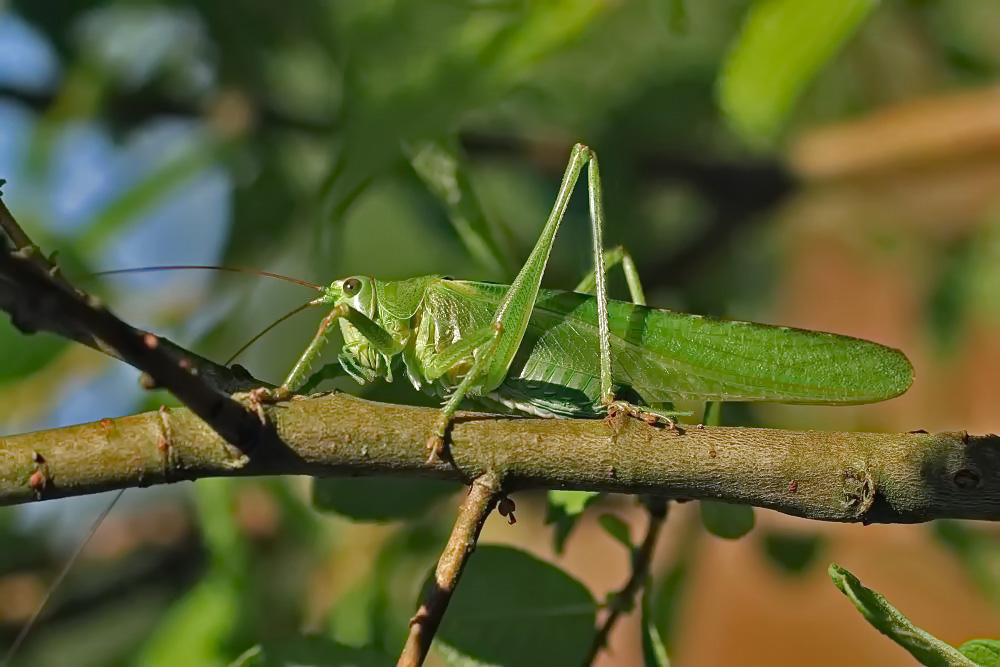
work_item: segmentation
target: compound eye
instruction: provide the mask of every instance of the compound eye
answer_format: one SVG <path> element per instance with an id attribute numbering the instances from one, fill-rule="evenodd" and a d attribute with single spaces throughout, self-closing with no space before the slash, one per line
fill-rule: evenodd
<path id="1" fill-rule="evenodd" d="M 357 278 L 348 278 L 343 282 L 342 289 L 346 296 L 354 296 L 360 292 L 362 285 L 361 281 Z"/>

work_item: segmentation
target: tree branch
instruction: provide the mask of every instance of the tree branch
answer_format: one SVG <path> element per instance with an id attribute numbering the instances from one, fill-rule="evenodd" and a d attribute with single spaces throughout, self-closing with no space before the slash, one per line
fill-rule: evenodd
<path id="1" fill-rule="evenodd" d="M 251 403 L 244 405 L 229 395 L 239 388 L 261 386 L 249 377 L 191 355 L 154 334 L 137 330 L 117 318 L 96 299 L 73 286 L 31 240 L 19 225 L 7 207 L 0 201 L 0 306 L 9 313 L 13 324 L 26 333 L 45 330 L 77 340 L 128 363 L 146 374 L 148 387 L 161 386 L 169 390 L 246 456 L 259 444 L 271 442 L 271 433 Z M 45 458 L 36 451 L 34 457 L 37 469 L 30 479 L 33 486 L 48 484 Z"/>
<path id="2" fill-rule="evenodd" d="M 401 476 L 446 479 L 467 484 L 492 470 L 504 477 L 504 492 L 530 488 L 567 488 L 694 499 L 708 498 L 769 508 L 795 516 L 828 521 L 876 523 L 914 523 L 940 518 L 1000 519 L 1000 438 L 963 433 L 848 433 L 721 427 L 692 428 L 677 432 L 627 419 L 616 433 L 603 420 L 555 420 L 460 413 L 452 433 L 451 461 L 427 463 L 425 442 L 436 427 L 439 410 L 376 403 L 339 393 L 290 400 L 266 408 L 280 446 L 269 455 L 242 462 L 208 425 L 185 408 L 169 409 L 65 428 L 0 438 L 0 505 L 213 476 L 303 474 L 318 476 Z M 48 482 L 40 492 L 28 481 L 42 466 Z"/>
<path id="3" fill-rule="evenodd" d="M 433 581 L 429 582 L 419 609 L 411 620 L 409 634 L 396 667 L 417 667 L 423 663 L 464 568 L 475 547 L 482 528 L 501 492 L 501 477 L 493 472 L 488 472 L 473 481 L 460 509 L 459 514 L 448 541 L 437 564 Z"/>

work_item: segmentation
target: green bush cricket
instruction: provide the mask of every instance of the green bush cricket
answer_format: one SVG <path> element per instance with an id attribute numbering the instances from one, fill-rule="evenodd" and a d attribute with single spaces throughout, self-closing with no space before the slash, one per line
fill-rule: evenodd
<path id="1" fill-rule="evenodd" d="M 652 421 L 678 414 L 662 407 L 676 400 L 765 401 L 799 404 L 838 405 L 877 402 L 902 394 L 912 383 L 913 369 L 903 352 L 870 341 L 837 334 L 708 317 L 646 307 L 634 266 L 623 253 L 612 253 L 608 264 L 622 261 L 634 302 L 611 301 L 607 297 L 600 176 L 595 153 L 580 143 L 574 147 L 554 207 L 530 255 L 511 285 L 457 280 L 435 275 L 390 282 L 360 275 L 334 281 L 309 305 L 333 305 L 313 339 L 278 390 L 260 390 L 258 399 L 279 401 L 303 386 L 337 319 L 345 341 L 339 356 L 341 369 L 361 383 L 391 379 L 398 360 L 414 387 L 445 399 L 437 427 L 427 443 L 432 459 L 441 454 L 449 421 L 464 398 L 543 416 L 588 417 L 622 413 Z M 573 293 L 539 289 L 554 240 L 580 173 L 587 164 L 592 235 L 595 271 Z M 592 281 L 596 294 L 583 293 Z"/>
<path id="2" fill-rule="evenodd" d="M 878 402 L 903 394 L 912 383 L 913 369 L 903 352 L 871 341 L 832 333 L 707 317 L 647 307 L 636 268 L 624 250 L 604 251 L 600 176 L 595 153 L 579 143 L 574 147 L 554 206 L 536 244 L 511 285 L 457 280 L 435 274 L 392 282 L 359 275 L 334 281 L 327 287 L 256 270 L 251 273 L 288 280 L 322 291 L 321 296 L 297 308 L 274 324 L 312 304 L 334 306 L 280 388 L 251 391 L 248 402 L 279 401 L 332 374 L 345 373 L 364 385 L 382 378 L 391 382 L 399 361 L 414 387 L 445 399 L 435 431 L 427 441 L 431 461 L 442 454 L 448 423 L 464 399 L 547 417 L 594 417 L 622 413 L 649 421 L 664 419 L 669 425 L 677 413 L 663 407 L 677 400 L 734 401 L 768 401 L 797 404 L 844 405 Z M 589 165 L 588 184 L 595 270 L 571 292 L 539 289 L 554 240 L 581 171 Z M 325 368 L 310 378 L 310 371 L 339 319 L 344 341 L 335 373 Z M 605 271 L 619 263 L 624 267 L 632 302 L 608 300 Z M 164 266 L 102 272 L 108 274 L 167 269 L 233 269 L 204 266 Z M 27 623 L 6 656 L 8 660 L 34 622 Z"/>

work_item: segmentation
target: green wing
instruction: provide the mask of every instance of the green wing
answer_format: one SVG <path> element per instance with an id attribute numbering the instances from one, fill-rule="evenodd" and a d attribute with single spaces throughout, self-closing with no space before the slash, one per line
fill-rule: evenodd
<path id="1" fill-rule="evenodd" d="M 611 300 L 609 307 L 614 383 L 630 386 L 650 403 L 684 400 L 769 401 L 800 404 L 856 404 L 883 401 L 903 393 L 912 383 L 913 369 L 903 352 L 866 340 L 830 333 L 698 316 Z M 582 392 L 591 400 L 599 396 L 599 370 L 595 296 L 578 293 L 542 290 L 520 350 L 508 376 L 544 387 L 563 387 Z M 482 318 L 507 286 L 463 281 L 447 281 L 459 301 Z"/>
<path id="2" fill-rule="evenodd" d="M 902 394 L 912 383 L 913 367 L 902 352 L 867 340 L 823 332 L 711 318 L 619 302 L 609 302 L 614 381 L 632 386 L 648 402 L 684 400 L 772 401 L 805 404 L 853 404 L 880 401 Z M 531 335 L 537 338 L 519 376 L 573 387 L 590 394 L 595 390 L 598 373 L 598 354 L 595 299 L 591 296 L 565 292 L 544 294 L 536 308 Z"/>

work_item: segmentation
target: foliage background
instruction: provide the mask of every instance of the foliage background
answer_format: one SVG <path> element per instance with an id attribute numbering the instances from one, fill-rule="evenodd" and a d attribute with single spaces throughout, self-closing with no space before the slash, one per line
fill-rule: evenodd
<path id="1" fill-rule="evenodd" d="M 633 251 L 653 305 L 844 332 L 903 348 L 919 371 L 912 391 L 888 404 L 851 408 L 725 407 L 726 423 L 849 430 L 998 430 L 996 378 L 1000 372 L 1000 123 L 996 121 L 1000 6 L 975 0 L 812 3 L 791 23 L 773 20 L 783 1 L 631 2 L 337 2 L 20 0 L 0 4 L 0 176 L 8 180 L 4 197 L 35 239 L 130 320 L 220 359 L 306 296 L 282 283 L 192 272 L 86 279 L 100 269 L 171 263 L 213 263 L 260 268 L 321 282 L 358 272 L 392 278 L 433 272 L 503 281 L 527 253 L 549 209 L 572 142 L 588 142 L 601 158 L 611 242 Z M 316 488 L 327 514 L 314 511 L 308 479 L 217 480 L 130 492 L 99 534 L 20 656 L 21 664 L 226 664 L 255 644 L 310 631 L 389 655 L 398 652 L 420 583 L 446 537 L 456 500 L 454 487 L 346 480 Z M 915 526 L 823 526 L 758 510 L 755 530 L 736 542 L 705 533 L 697 503 L 673 506 L 655 570 L 656 622 L 678 664 L 883 664 L 902 660 L 900 650 L 874 633 L 828 581 L 824 564 L 838 560 L 933 633 L 952 644 L 995 633 L 1000 617 L 1000 547 L 993 527 L 952 522 Z M 13 433 L 157 408 L 172 397 L 140 392 L 131 370 L 47 336 L 22 337 L 4 320 L 0 325 L 0 430 Z M 93 497 L 0 511 L 0 642 L 9 643 L 106 498 Z M 630 498 L 608 498 L 591 507 L 557 555 L 542 496 L 519 496 L 516 527 L 491 519 L 482 542 L 514 545 L 569 572 L 598 600 L 625 581 L 628 557 L 597 519 L 612 512 L 641 534 L 643 515 Z M 461 209 L 451 208 L 414 171 L 409 158 L 430 140 L 456 151 L 469 186 Z M 302 316 L 268 336 L 240 359 L 259 376 L 279 381 L 312 332 L 316 317 Z M 560 238 L 545 284 L 570 288 L 588 267 L 586 213 L 580 197 Z M 641 658 L 635 617 L 617 631 L 601 664 L 635 664 Z M 456 213 L 488 227 L 492 244 L 474 246 L 455 224 Z M 398 382 L 364 392 L 384 400 L 427 403 Z M 525 571 L 492 572 L 495 586 L 514 588 Z M 551 633 L 554 648 L 570 652 L 580 639 Z M 520 615 L 493 606 L 492 628 Z"/>

